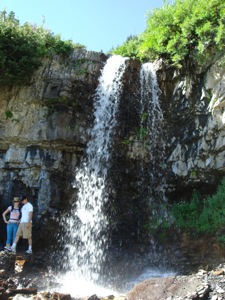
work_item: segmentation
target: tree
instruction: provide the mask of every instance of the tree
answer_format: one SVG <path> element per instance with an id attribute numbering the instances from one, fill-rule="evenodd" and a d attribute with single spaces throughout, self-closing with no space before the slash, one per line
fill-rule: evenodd
<path id="1" fill-rule="evenodd" d="M 144 61 L 156 59 L 160 57 L 167 59 L 171 63 L 178 67 L 186 66 L 188 61 L 192 61 L 193 65 L 198 69 L 207 68 L 215 60 L 225 52 L 225 0 L 176 0 L 171 3 L 165 3 L 163 7 L 151 10 L 148 14 L 146 30 L 138 37 L 138 45 L 136 45 L 136 56 Z M 127 41 L 124 45 L 113 51 L 119 55 L 125 53 L 124 47 L 129 47 Z M 119 51 L 121 48 L 122 52 Z"/>

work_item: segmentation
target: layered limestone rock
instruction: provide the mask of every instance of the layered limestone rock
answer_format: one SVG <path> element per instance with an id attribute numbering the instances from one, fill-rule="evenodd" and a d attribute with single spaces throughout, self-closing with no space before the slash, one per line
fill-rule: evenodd
<path id="1" fill-rule="evenodd" d="M 165 131 L 167 135 L 166 145 L 167 151 L 168 190 L 167 191 L 169 198 L 173 198 L 172 200 L 191 197 L 190 196 L 194 189 L 199 189 L 202 193 L 207 195 L 213 193 L 224 175 L 225 158 L 224 135 L 224 123 L 225 119 L 224 110 L 225 99 L 224 92 L 224 68 L 220 66 L 220 61 L 213 65 L 207 73 L 196 76 L 195 80 L 181 76 L 172 73 L 172 78 L 168 78 L 169 72 L 162 77 L 163 100 L 165 127 Z"/>
<path id="2" fill-rule="evenodd" d="M 56 56 L 50 59 L 46 59 L 33 78 L 30 86 L 23 87 L 1 88 L 0 93 L 0 182 L 0 201 L 2 210 L 9 206 L 12 198 L 16 195 L 26 194 L 35 207 L 35 220 L 46 214 L 51 216 L 58 212 L 60 208 L 69 206 L 73 199 L 74 190 L 72 185 L 74 177 L 73 173 L 78 160 L 83 151 L 88 140 L 88 129 L 93 120 L 93 97 L 101 71 L 107 58 L 104 54 L 79 50 L 74 52 L 70 57 L 64 58 Z"/>

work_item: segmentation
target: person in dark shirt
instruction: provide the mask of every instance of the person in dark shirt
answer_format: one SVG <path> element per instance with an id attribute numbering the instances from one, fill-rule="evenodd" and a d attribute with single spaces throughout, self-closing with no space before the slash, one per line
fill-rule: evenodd
<path id="1" fill-rule="evenodd" d="M 21 215 L 20 212 L 20 201 L 19 197 L 14 197 L 13 201 L 13 205 L 8 207 L 2 214 L 4 222 L 7 224 L 7 237 L 5 249 L 7 250 L 11 250 L 11 245 L 13 242 L 16 236 L 17 231 L 19 224 Z M 7 218 L 7 214 L 9 214 L 9 218 Z"/>

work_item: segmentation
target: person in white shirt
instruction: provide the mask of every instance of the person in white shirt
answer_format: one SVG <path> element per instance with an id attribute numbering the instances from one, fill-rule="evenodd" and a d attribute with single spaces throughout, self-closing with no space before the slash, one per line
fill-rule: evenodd
<path id="1" fill-rule="evenodd" d="M 27 196 L 23 196 L 21 199 L 21 201 L 23 205 L 21 211 L 22 216 L 20 222 L 17 232 L 16 237 L 12 246 L 11 249 L 14 252 L 16 252 L 16 247 L 20 237 L 23 237 L 24 239 L 28 239 L 28 250 L 25 252 L 31 254 L 32 252 L 32 227 L 33 209 L 33 205 L 29 202 L 28 201 Z"/>

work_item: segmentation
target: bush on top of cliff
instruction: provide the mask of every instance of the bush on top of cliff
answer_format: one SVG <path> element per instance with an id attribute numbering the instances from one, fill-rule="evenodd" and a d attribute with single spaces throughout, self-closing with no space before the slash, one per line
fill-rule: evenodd
<path id="1" fill-rule="evenodd" d="M 84 46 L 77 44 L 73 44 L 71 40 L 66 41 L 62 41 L 59 35 L 54 35 L 49 30 L 45 29 L 41 26 L 36 26 L 26 23 L 21 26 L 15 16 L 14 11 L 7 14 L 4 10 L 0 14 L 0 85 L 25 85 L 30 83 L 31 77 L 36 69 L 40 66 L 43 58 L 44 57 L 56 54 L 63 55 L 68 55 L 76 48 L 84 48 Z"/>
<path id="2" fill-rule="evenodd" d="M 115 54 L 119 54 L 123 56 L 137 57 L 145 61 L 150 60 L 154 60 L 161 57 L 166 59 L 171 63 L 178 67 L 186 66 L 191 60 L 195 67 L 209 66 L 218 55 L 222 55 L 225 51 L 225 0 L 174 0 L 171 4 L 165 3 L 163 7 L 149 11 L 147 18 L 147 28 L 142 34 L 136 37 L 129 38 L 123 45 L 118 47 L 112 51 Z"/>

